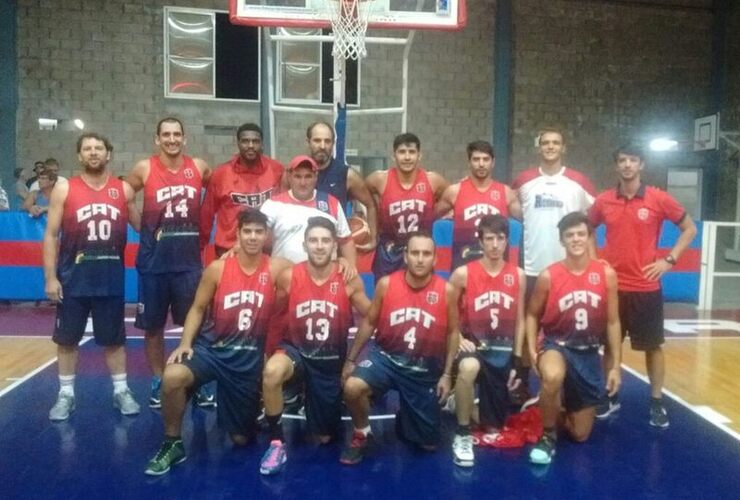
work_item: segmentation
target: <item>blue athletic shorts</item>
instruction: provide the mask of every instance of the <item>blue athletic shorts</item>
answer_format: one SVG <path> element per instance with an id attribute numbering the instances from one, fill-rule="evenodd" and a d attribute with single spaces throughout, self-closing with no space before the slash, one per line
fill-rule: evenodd
<path id="1" fill-rule="evenodd" d="M 171 308 L 173 322 L 178 325 L 183 325 L 189 309 L 194 299 L 196 290 L 199 283 L 202 270 L 172 273 L 150 274 L 139 274 L 138 286 L 139 298 L 135 323 L 135 327 L 144 330 L 156 330 L 165 327 L 168 312 Z"/>
<path id="2" fill-rule="evenodd" d="M 512 407 L 507 384 L 510 373 L 513 368 L 513 359 L 511 351 L 489 351 L 491 352 L 462 353 L 458 359 L 458 363 L 464 359 L 470 357 L 477 359 L 480 365 L 480 369 L 476 380 L 478 388 L 480 423 L 486 426 L 502 428 L 506 418 L 511 412 Z"/>
<path id="3" fill-rule="evenodd" d="M 229 433 L 250 436 L 254 435 L 256 430 L 256 420 L 261 407 L 260 402 L 261 375 L 263 365 L 261 361 L 257 364 L 257 369 L 245 370 L 239 368 L 239 364 L 248 366 L 253 363 L 244 362 L 242 356 L 255 356 L 254 351 L 246 351 L 222 350 L 212 348 L 204 343 L 196 341 L 192 358 L 182 362 L 193 372 L 195 379 L 194 390 L 205 384 L 215 380 L 218 388 L 216 392 L 218 425 Z"/>
<path id="4" fill-rule="evenodd" d="M 305 388 L 306 413 L 307 429 L 309 434 L 327 436 L 339 436 L 341 432 L 342 391 L 341 380 L 342 359 L 330 360 L 316 360 L 304 357 L 300 354 L 299 350 L 291 345 L 283 343 L 278 348 L 278 352 L 282 351 L 292 360 L 294 367 L 294 373 L 289 383 L 302 383 Z"/>
<path id="5" fill-rule="evenodd" d="M 598 405 L 606 397 L 603 370 L 597 346 L 580 349 L 560 345 L 552 340 L 545 338 L 541 353 L 550 350 L 555 350 L 561 353 L 566 363 L 566 374 L 563 387 L 563 402 L 566 410 L 570 412 Z"/>
<path id="6" fill-rule="evenodd" d="M 84 334 L 88 317 L 92 316 L 94 338 L 96 343 L 103 346 L 114 346 L 123 345 L 126 339 L 124 321 L 124 310 L 125 304 L 123 296 L 105 297 L 70 297 L 65 295 L 63 301 L 57 304 L 55 328 L 52 339 L 57 344 L 67 346 L 77 345 Z"/>
<path id="7" fill-rule="evenodd" d="M 376 284 L 383 277 L 405 267 L 404 257 L 405 245 L 397 245 L 392 242 L 380 242 L 376 248 L 372 266 L 372 271 L 374 275 Z"/>
<path id="8" fill-rule="evenodd" d="M 440 408 L 436 391 L 436 386 L 441 374 L 416 373 L 395 364 L 376 346 L 372 346 L 367 358 L 359 363 L 352 375 L 363 380 L 370 386 L 374 397 L 379 397 L 389 390 L 394 389 L 399 392 L 400 400 L 400 410 L 396 417 L 396 427 L 402 439 L 422 446 L 433 446 L 438 444 L 440 437 Z"/>

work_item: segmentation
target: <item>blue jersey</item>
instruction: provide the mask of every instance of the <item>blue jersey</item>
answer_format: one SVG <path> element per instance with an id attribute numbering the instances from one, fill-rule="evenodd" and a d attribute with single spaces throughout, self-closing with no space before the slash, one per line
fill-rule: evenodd
<path id="1" fill-rule="evenodd" d="M 347 179 L 349 166 L 345 163 L 333 158 L 325 169 L 319 170 L 318 175 L 317 191 L 322 192 L 326 192 L 332 195 L 339 200 L 343 210 L 346 206 L 347 202 Z"/>

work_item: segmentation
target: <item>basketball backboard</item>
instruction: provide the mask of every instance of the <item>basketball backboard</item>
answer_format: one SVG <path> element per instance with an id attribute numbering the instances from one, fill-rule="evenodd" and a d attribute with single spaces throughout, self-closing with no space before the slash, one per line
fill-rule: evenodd
<path id="1" fill-rule="evenodd" d="M 694 151 L 704 151 L 717 149 L 718 145 L 719 121 L 719 113 L 695 119 L 694 144 Z"/>
<path id="2" fill-rule="evenodd" d="M 360 0 L 371 2 L 368 24 L 369 29 L 416 29 L 439 30 L 458 30 L 464 27 L 467 20 L 465 0 Z M 325 6 L 330 2 L 343 0 L 229 0 L 231 23 L 258 26 L 322 28 L 331 28 L 329 9 Z"/>

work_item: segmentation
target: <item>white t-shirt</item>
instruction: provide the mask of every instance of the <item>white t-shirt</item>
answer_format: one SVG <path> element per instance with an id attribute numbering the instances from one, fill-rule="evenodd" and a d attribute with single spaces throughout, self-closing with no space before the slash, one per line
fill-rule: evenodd
<path id="1" fill-rule="evenodd" d="M 512 186 L 518 193 L 523 212 L 524 234 L 524 271 L 529 276 L 536 276 L 549 265 L 565 257 L 565 251 L 560 243 L 557 225 L 564 215 L 577 211 L 586 212 L 593 203 L 596 193 L 589 179 L 579 172 L 563 166 L 555 175 L 544 174 L 540 168 L 531 168 L 521 173 L 515 180 Z"/>
<path id="2" fill-rule="evenodd" d="M 352 235 L 344 211 L 336 198 L 326 193 L 315 193 L 313 198 L 308 201 L 300 201 L 293 198 L 289 192 L 282 192 L 265 201 L 259 210 L 268 217 L 268 224 L 273 234 L 273 245 L 272 256 L 285 258 L 295 263 L 299 263 L 307 260 L 307 255 L 303 247 L 304 234 L 307 227 L 309 218 L 317 216 L 325 217 L 330 220 L 336 225 L 338 239 L 349 239 Z"/>
<path id="3" fill-rule="evenodd" d="M 29 191 L 39 191 L 40 189 L 38 180 L 37 180 L 33 182 L 29 188 Z M 57 176 L 57 181 L 55 182 L 67 182 L 68 180 L 67 178 L 60 175 Z"/>

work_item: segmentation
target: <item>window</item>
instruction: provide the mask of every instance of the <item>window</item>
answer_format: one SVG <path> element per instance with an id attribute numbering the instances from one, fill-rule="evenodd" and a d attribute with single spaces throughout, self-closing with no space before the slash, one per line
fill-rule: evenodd
<path id="1" fill-rule="evenodd" d="M 260 28 L 231 25 L 228 13 L 196 9 L 183 9 L 164 7 L 165 97 L 197 99 L 222 99 L 260 101 Z"/>

